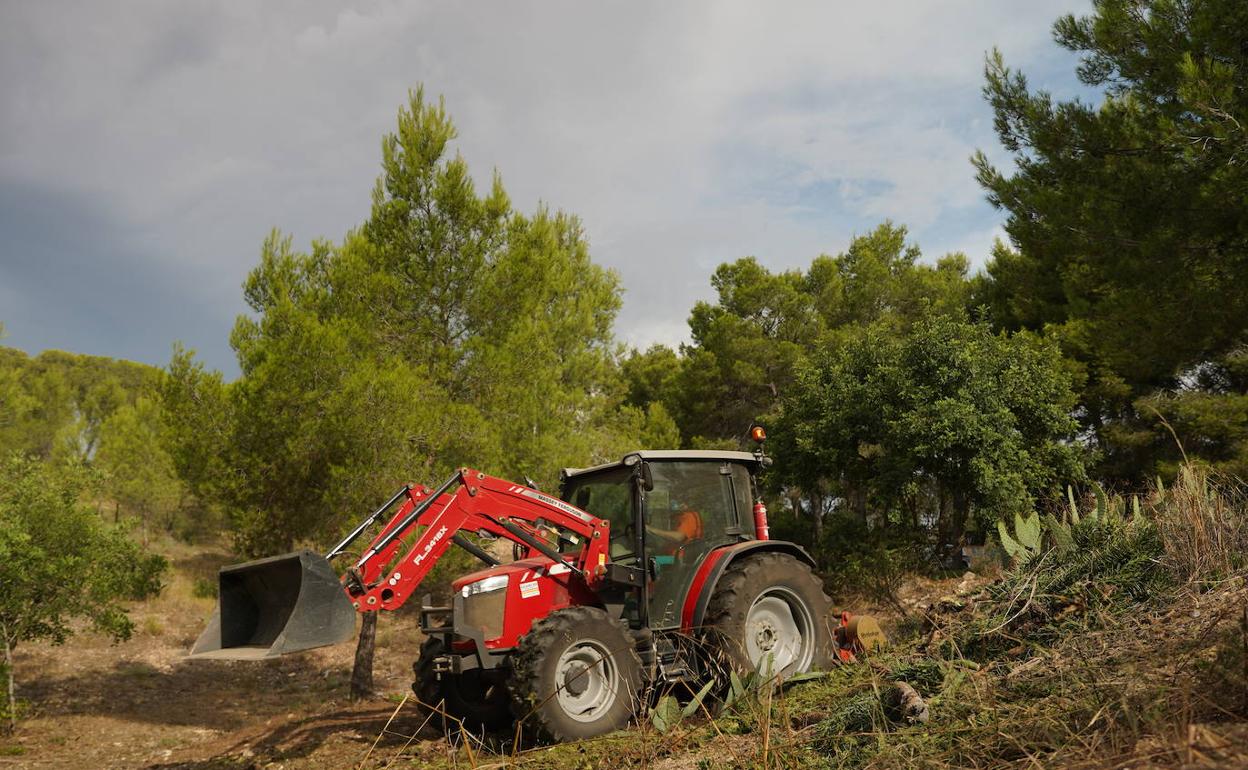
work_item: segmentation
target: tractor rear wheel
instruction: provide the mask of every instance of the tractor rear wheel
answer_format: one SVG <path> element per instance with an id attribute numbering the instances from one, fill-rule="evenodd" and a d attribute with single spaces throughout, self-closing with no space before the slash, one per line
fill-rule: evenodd
<path id="1" fill-rule="evenodd" d="M 472 733 L 500 731 L 511 723 L 511 716 L 506 688 L 501 681 L 492 682 L 477 669 L 458 674 L 442 673 L 440 677 L 433 669 L 434 660 L 447 652 L 442 637 L 434 636 L 425 640 L 418 658 L 413 667 L 415 678 L 412 688 L 423 709 L 433 713 L 433 724 L 445 729 L 461 725 Z M 437 711 L 439 707 L 444 711 L 445 716 Z"/>
<path id="2" fill-rule="evenodd" d="M 530 725 L 542 740 L 567 741 L 598 736 L 624 727 L 634 713 L 635 701 L 641 685 L 641 666 L 634 642 L 622 622 L 610 618 L 603 610 L 590 607 L 572 607 L 556 611 L 534 623 L 529 633 L 522 638 L 512 658 L 512 672 L 509 684 L 514 718 Z"/>
<path id="3" fill-rule="evenodd" d="M 721 660 L 740 673 L 759 672 L 765 676 L 783 678 L 814 669 L 826 669 L 834 662 L 836 645 L 829 616 L 831 601 L 823 591 L 821 583 L 807 564 L 786 553 L 768 552 L 752 555 L 732 562 L 720 578 L 708 603 L 705 621 L 709 646 Z"/>

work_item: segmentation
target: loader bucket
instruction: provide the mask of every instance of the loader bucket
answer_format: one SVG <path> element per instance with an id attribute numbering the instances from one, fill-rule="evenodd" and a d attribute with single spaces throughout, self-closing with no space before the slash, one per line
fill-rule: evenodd
<path id="1" fill-rule="evenodd" d="M 224 567 L 219 571 L 219 601 L 217 610 L 192 649 L 190 657 L 240 660 L 266 658 L 346 641 L 354 635 L 356 613 L 329 562 L 318 554 L 307 550 Z"/>

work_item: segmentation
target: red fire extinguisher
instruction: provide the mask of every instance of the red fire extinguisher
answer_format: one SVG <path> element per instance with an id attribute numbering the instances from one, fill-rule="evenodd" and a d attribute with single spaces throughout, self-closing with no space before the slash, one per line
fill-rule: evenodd
<path id="1" fill-rule="evenodd" d="M 767 511 L 765 505 L 760 498 L 755 504 L 753 508 L 755 531 L 757 540 L 769 540 L 769 530 L 767 516 Z"/>

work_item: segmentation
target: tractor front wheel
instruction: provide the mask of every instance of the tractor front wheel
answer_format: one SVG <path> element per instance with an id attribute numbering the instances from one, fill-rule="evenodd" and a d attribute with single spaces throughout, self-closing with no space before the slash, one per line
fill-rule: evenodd
<path id="1" fill-rule="evenodd" d="M 756 671 L 765 676 L 783 678 L 814 669 L 826 669 L 833 663 L 836 645 L 829 616 L 831 601 L 823 592 L 821 583 L 807 564 L 786 553 L 768 552 L 745 557 L 731 563 L 719 580 L 708 604 L 706 616 L 707 640 L 720 659 L 740 673 Z"/>
<path id="2" fill-rule="evenodd" d="M 439 676 L 433 669 L 434 660 L 446 652 L 442 637 L 434 636 L 426 639 L 421 648 L 420 656 L 413 666 L 415 677 L 412 688 L 423 709 L 433 714 L 433 722 L 444 729 L 461 725 L 472 733 L 500 731 L 511 723 L 511 716 L 506 688 L 501 681 L 492 681 L 479 670 L 471 670 L 460 674 L 444 673 Z"/>
<path id="3" fill-rule="evenodd" d="M 571 607 L 554 612 L 535 623 L 529 633 L 522 638 L 512 658 L 512 672 L 509 685 L 515 718 L 533 727 L 540 738 L 549 741 L 566 741 L 595 737 L 624 727 L 634 713 L 635 701 L 641 685 L 641 666 L 634 642 L 621 622 L 611 619 L 603 610 L 590 607 Z"/>

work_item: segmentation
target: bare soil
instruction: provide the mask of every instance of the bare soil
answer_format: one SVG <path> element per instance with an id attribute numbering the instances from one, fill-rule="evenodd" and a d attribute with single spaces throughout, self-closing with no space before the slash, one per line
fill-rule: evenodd
<path id="1" fill-rule="evenodd" d="M 88 631 L 78 633 L 61 646 L 26 646 L 15 649 L 18 697 L 28 710 L 13 736 L 0 736 L 0 767 L 63 768 L 235 768 L 258 767 L 309 768 L 353 767 L 361 764 L 411 685 L 411 668 L 421 641 L 416 615 L 388 615 L 380 619 L 375 666 L 376 698 L 356 704 L 348 700 L 348 684 L 354 653 L 353 642 L 267 661 L 187 661 L 186 654 L 212 612 L 215 601 L 193 596 L 194 579 L 212 578 L 220 565 L 232 559 L 221 549 L 201 550 L 178 544 L 163 545 L 173 564 L 167 586 L 158 599 L 134 605 L 135 635 L 119 645 Z M 411 705 L 402 708 L 372 754 L 386 762 L 421 726 Z M 417 737 L 413 744 L 437 737 Z"/>

